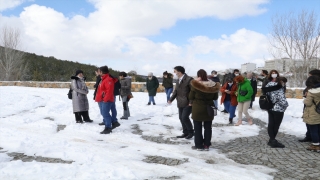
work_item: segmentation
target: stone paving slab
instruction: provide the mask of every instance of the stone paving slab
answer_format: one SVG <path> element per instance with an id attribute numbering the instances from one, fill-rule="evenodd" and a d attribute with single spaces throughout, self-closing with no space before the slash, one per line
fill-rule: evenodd
<path id="1" fill-rule="evenodd" d="M 175 166 L 188 162 L 188 158 L 181 159 L 177 159 L 165 157 L 159 156 L 146 156 L 146 159 L 143 159 L 144 162 L 149 163 L 161 164 L 171 166 Z"/>
<path id="2" fill-rule="evenodd" d="M 262 165 L 279 170 L 278 171 L 270 174 L 276 179 L 320 179 L 320 153 L 311 152 L 306 150 L 310 143 L 302 143 L 298 142 L 298 138 L 296 136 L 279 133 L 276 139 L 287 147 L 283 149 L 279 148 L 271 148 L 266 144 L 269 138 L 266 127 L 266 123 L 258 119 L 254 119 L 254 124 L 260 126 L 261 130 L 258 136 L 238 138 L 229 142 L 223 143 L 213 143 L 212 148 L 218 149 L 225 154 L 231 159 L 241 164 L 251 164 Z M 213 127 L 230 126 L 225 124 L 214 124 Z"/>

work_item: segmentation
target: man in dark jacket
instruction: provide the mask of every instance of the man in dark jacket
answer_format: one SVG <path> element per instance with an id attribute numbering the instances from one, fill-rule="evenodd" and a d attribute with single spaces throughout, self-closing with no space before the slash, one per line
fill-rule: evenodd
<path id="1" fill-rule="evenodd" d="M 186 73 L 185 75 L 185 69 L 181 66 L 177 66 L 174 68 L 174 72 L 179 79 L 177 81 L 175 89 L 169 101 L 168 100 L 168 104 L 171 104 L 176 98 L 177 100 L 177 104 L 179 111 L 179 118 L 182 125 L 183 130 L 183 134 L 181 136 L 177 136 L 177 138 L 182 138 L 191 139 L 194 135 L 194 129 L 189 117 L 192 111 L 192 106 L 189 106 L 193 103 L 189 101 L 189 95 L 191 88 L 191 87 L 190 83 L 193 78 L 189 77 Z"/>
<path id="2" fill-rule="evenodd" d="M 147 82 L 146 81 L 146 86 L 149 96 L 149 101 L 147 105 L 151 105 L 151 101 L 153 104 L 154 105 L 156 105 L 154 98 L 155 95 L 156 97 L 157 90 L 159 86 L 159 82 L 157 78 L 154 75 L 153 77 L 153 73 L 150 72 L 148 75 Z"/>
<path id="3" fill-rule="evenodd" d="M 247 72 L 247 79 L 250 81 L 252 89 L 253 89 L 253 94 L 251 100 L 250 107 L 248 108 L 252 109 L 253 101 L 254 103 L 257 92 L 257 81 L 253 76 L 253 74 L 249 72 L 248 74 Z"/>
<path id="4" fill-rule="evenodd" d="M 220 83 L 220 80 L 218 76 L 217 71 L 213 70 L 211 73 L 212 76 L 208 79 L 213 80 L 211 81 L 218 83 L 216 82 Z M 218 107 L 218 99 L 216 100 L 214 100 L 214 104 L 217 109 Z M 217 96 L 219 96 L 219 93 L 216 93 Z"/>

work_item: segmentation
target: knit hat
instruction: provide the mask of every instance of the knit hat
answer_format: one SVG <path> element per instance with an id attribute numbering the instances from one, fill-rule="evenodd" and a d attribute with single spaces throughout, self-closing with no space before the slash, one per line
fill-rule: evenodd
<path id="1" fill-rule="evenodd" d="M 153 76 L 153 74 L 154 73 L 150 72 L 149 71 L 148 76 Z"/>
<path id="2" fill-rule="evenodd" d="M 75 74 L 75 76 L 76 76 L 81 73 L 83 73 L 83 71 L 81 70 L 77 70 Z"/>

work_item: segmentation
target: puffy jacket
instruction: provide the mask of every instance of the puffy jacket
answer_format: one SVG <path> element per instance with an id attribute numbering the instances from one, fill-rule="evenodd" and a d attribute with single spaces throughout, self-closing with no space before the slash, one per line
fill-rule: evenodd
<path id="1" fill-rule="evenodd" d="M 231 103 L 232 106 L 236 106 L 238 105 L 237 96 L 234 94 L 236 93 L 238 88 L 235 82 L 233 82 L 233 85 L 232 85 L 230 93 Z M 227 90 L 228 84 L 228 82 L 227 82 L 221 87 L 220 91 L 222 95 L 221 100 L 221 105 L 224 101 L 226 96 L 225 90 Z"/>
<path id="2" fill-rule="evenodd" d="M 237 100 L 238 102 L 242 102 L 251 101 L 251 100 L 253 93 L 253 89 L 249 80 L 245 79 L 244 82 L 238 84 L 237 96 Z M 244 91 L 248 92 L 244 96 L 240 95 L 240 91 Z"/>
<path id="3" fill-rule="evenodd" d="M 213 100 L 217 100 L 218 98 L 218 94 L 220 87 L 220 83 L 217 83 L 210 80 L 208 81 L 200 81 L 192 80 L 191 83 L 191 90 L 189 94 L 189 98 L 192 103 L 192 119 L 196 121 L 212 121 L 214 118 L 214 116 L 209 116 L 207 110 L 207 105 L 213 106 Z"/>
<path id="4" fill-rule="evenodd" d="M 122 96 L 126 96 L 131 95 L 131 78 L 127 77 L 126 77 L 120 80 L 121 87 L 120 94 Z"/>
<path id="5" fill-rule="evenodd" d="M 96 82 L 94 86 L 95 90 L 93 96 L 94 101 L 96 96 L 96 95 L 99 84 L 101 81 L 101 77 L 99 74 L 96 78 Z M 119 81 L 117 81 L 114 86 L 114 96 L 120 95 L 120 91 L 121 85 Z M 114 79 L 115 79 L 114 77 L 109 74 L 110 77 Z"/>
<path id="6" fill-rule="evenodd" d="M 97 102 L 114 102 L 114 88 L 115 84 L 118 80 L 118 79 L 110 77 L 109 74 L 106 74 L 101 77 L 101 83 L 99 84 L 95 100 Z"/>
<path id="7" fill-rule="evenodd" d="M 156 78 L 154 75 L 150 81 L 149 78 L 147 78 L 146 87 L 149 94 L 149 96 L 156 96 L 157 90 L 159 86 L 159 82 L 157 78 Z"/>
<path id="8" fill-rule="evenodd" d="M 164 86 L 166 88 L 173 88 L 173 79 L 171 73 L 170 75 L 169 73 L 167 78 L 163 77 L 163 81 L 162 86 Z"/>
<path id="9" fill-rule="evenodd" d="M 306 99 L 304 99 L 304 103 L 306 107 L 305 107 L 303 115 L 303 121 L 306 123 L 311 125 L 320 124 L 320 114 L 315 111 L 316 108 L 315 103 L 316 105 L 319 101 L 320 103 L 320 88 L 314 88 L 309 90 L 308 89 L 308 93 Z"/>

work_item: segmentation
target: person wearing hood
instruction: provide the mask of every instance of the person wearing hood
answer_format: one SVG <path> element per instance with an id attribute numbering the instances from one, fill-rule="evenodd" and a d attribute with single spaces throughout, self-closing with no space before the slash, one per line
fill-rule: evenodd
<path id="1" fill-rule="evenodd" d="M 246 74 L 247 78 L 250 82 L 251 86 L 253 90 L 253 92 L 250 105 L 249 109 L 252 109 L 253 103 L 255 100 L 255 99 L 257 92 L 257 81 L 255 77 L 253 77 L 253 73 L 250 72 Z"/>
<path id="2" fill-rule="evenodd" d="M 237 95 L 238 107 L 238 122 L 234 125 L 237 126 L 242 125 L 242 114 L 244 113 L 249 124 L 249 125 L 253 125 L 252 118 L 249 114 L 248 111 L 253 93 L 253 89 L 252 89 L 250 81 L 239 75 L 234 78 L 234 80 L 238 86 L 238 89 L 236 95 Z"/>
<path id="3" fill-rule="evenodd" d="M 312 142 L 312 140 L 309 126 L 310 125 L 306 124 L 306 130 L 307 128 L 306 136 L 302 139 L 297 140 L 300 142 Z M 311 76 L 315 76 L 320 77 L 320 70 L 316 69 L 312 70 L 309 73 L 309 77 Z M 306 98 L 307 93 L 309 89 L 307 88 L 309 87 L 306 87 L 303 92 L 303 97 Z M 303 110 L 304 112 L 305 106 L 304 104 Z M 320 84 L 318 84 L 318 87 L 320 87 Z M 320 135 L 320 130 L 319 133 Z"/>
<path id="4" fill-rule="evenodd" d="M 219 79 L 217 71 L 213 70 L 211 73 L 212 76 L 209 78 L 210 80 L 217 83 L 218 81 L 220 84 L 220 79 Z M 218 108 L 218 100 L 214 100 L 215 107 Z"/>
<path id="5" fill-rule="evenodd" d="M 236 93 L 238 88 L 237 84 L 232 80 L 234 79 L 229 78 L 225 84 L 221 87 L 220 91 L 222 95 L 221 100 L 221 104 L 223 103 L 224 106 L 226 110 L 229 114 L 229 124 L 232 124 L 233 122 L 233 118 L 235 117 L 235 113 L 238 103 Z"/>
<path id="6" fill-rule="evenodd" d="M 269 97 L 271 101 L 274 105 L 272 109 L 268 110 L 268 127 L 267 127 L 269 138 L 268 145 L 272 148 L 286 148 L 283 144 L 279 142 L 275 139 L 278 133 L 281 123 L 283 119 L 285 110 L 286 110 L 289 105 L 286 99 L 284 88 L 285 84 L 281 80 L 279 73 L 275 70 L 271 70 L 269 75 L 268 76 L 268 82 L 265 87 L 262 87 L 263 92 Z"/>
<path id="7" fill-rule="evenodd" d="M 130 117 L 130 113 L 128 105 L 129 100 L 131 95 L 132 95 L 131 90 L 131 78 L 127 77 L 127 73 L 125 72 L 120 72 L 119 75 L 119 77 L 121 85 L 120 94 L 122 99 L 123 107 L 123 116 L 119 119 L 123 119 L 126 120 Z"/>
<path id="8" fill-rule="evenodd" d="M 207 74 L 205 70 L 201 69 L 197 73 L 198 78 L 191 81 L 191 90 L 189 94 L 189 99 L 190 103 L 189 106 L 192 106 L 192 117 L 194 125 L 194 138 L 195 146 L 192 146 L 192 149 L 201 151 L 204 150 L 208 151 L 211 145 L 212 129 L 212 122 L 215 116 L 208 115 L 207 105 L 213 106 L 213 101 L 218 99 L 218 94 L 220 87 L 220 83 L 212 81 L 207 78 Z M 202 127 L 204 127 L 204 134 L 202 134 Z"/>
<path id="9" fill-rule="evenodd" d="M 92 121 L 89 116 L 88 109 L 89 111 L 89 105 L 87 95 L 89 91 L 88 88 L 85 83 L 85 78 L 82 70 L 77 70 L 74 77 L 73 75 L 71 78 L 72 100 L 73 107 L 73 111 L 75 115 L 76 124 L 77 123 L 83 123 L 83 121 L 91 123 Z"/>
<path id="10" fill-rule="evenodd" d="M 95 100 L 99 105 L 101 113 L 103 117 L 103 121 L 105 125 L 105 129 L 99 134 L 110 134 L 114 128 L 119 127 L 120 125 L 116 118 L 111 116 L 110 113 L 111 110 L 114 105 L 115 100 L 114 89 L 115 83 L 119 80 L 115 78 L 112 78 L 109 74 L 109 70 L 107 66 L 101 66 L 100 69 L 102 74 L 101 75 L 101 81 L 98 87 Z M 114 113 L 113 116 L 115 116 Z"/>
<path id="11" fill-rule="evenodd" d="M 305 107 L 303 115 L 303 121 L 307 124 L 308 124 L 312 141 L 312 143 L 307 149 L 307 150 L 316 152 L 320 152 L 320 133 L 319 135 L 320 129 L 320 115 L 316 110 L 316 106 L 320 101 L 320 86 L 319 88 L 320 78 L 317 76 L 310 76 L 306 81 L 306 85 L 308 89 L 308 92 L 306 93 L 306 97 L 304 100 Z"/>
<path id="12" fill-rule="evenodd" d="M 154 75 L 153 77 L 153 73 L 150 72 L 148 75 L 147 82 L 146 81 L 146 86 L 149 96 L 149 101 L 147 105 L 151 105 L 152 102 L 154 106 L 155 105 L 156 105 L 154 98 L 156 96 L 157 90 L 159 86 L 159 82 L 157 78 Z"/>
<path id="13" fill-rule="evenodd" d="M 172 74 L 167 72 L 166 70 L 163 74 L 163 81 L 162 85 L 165 89 L 165 92 L 167 96 L 167 101 L 169 101 L 170 97 L 171 93 L 172 95 L 173 89 L 173 76 Z"/>

